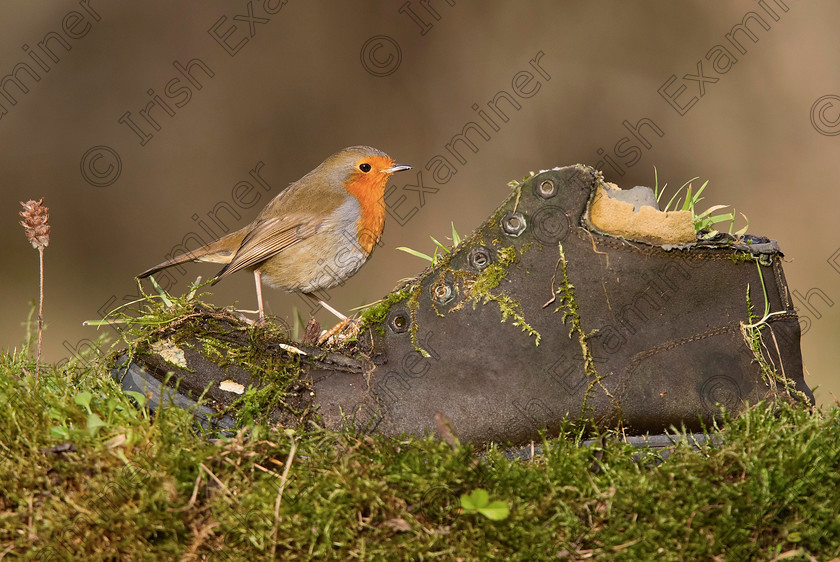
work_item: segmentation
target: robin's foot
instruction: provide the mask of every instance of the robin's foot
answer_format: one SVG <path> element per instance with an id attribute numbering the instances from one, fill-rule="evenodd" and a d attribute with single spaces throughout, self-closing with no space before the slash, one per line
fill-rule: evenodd
<path id="1" fill-rule="evenodd" d="M 249 325 L 253 325 L 258 326 L 265 325 L 268 321 L 267 317 L 256 310 L 235 309 L 234 312 L 238 319 L 245 323 Z M 258 318 L 254 320 L 246 316 L 246 314 L 258 314 Z"/>
<path id="2" fill-rule="evenodd" d="M 235 309 L 234 312 L 238 319 L 246 324 L 251 325 L 258 325 L 261 320 L 254 320 L 245 315 L 248 314 L 253 314 L 258 311 L 247 310 L 243 310 Z"/>
<path id="3" fill-rule="evenodd" d="M 347 318 L 345 318 L 329 330 L 324 332 L 318 341 L 318 346 L 323 345 L 332 339 L 334 343 L 339 343 L 355 337 L 358 335 L 361 325 L 360 321 Z"/>

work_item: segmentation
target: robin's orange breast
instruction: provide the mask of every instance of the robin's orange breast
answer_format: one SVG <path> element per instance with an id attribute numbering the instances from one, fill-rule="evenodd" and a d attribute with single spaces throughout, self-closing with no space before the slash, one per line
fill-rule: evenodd
<path id="1" fill-rule="evenodd" d="M 389 175 L 364 173 L 359 170 L 352 175 L 350 179 L 345 185 L 346 191 L 358 201 L 360 214 L 357 224 L 357 238 L 362 249 L 369 255 L 377 244 L 384 230 L 386 211 L 384 200 L 384 193 Z M 393 165 L 393 160 L 384 156 L 372 156 L 368 160 L 374 169 L 386 169 Z"/>

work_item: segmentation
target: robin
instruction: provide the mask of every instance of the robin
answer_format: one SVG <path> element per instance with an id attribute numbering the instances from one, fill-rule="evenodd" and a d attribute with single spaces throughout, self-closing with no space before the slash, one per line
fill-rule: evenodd
<path id="1" fill-rule="evenodd" d="M 189 261 L 199 261 L 225 264 L 211 285 L 244 268 L 254 272 L 260 322 L 265 318 L 262 297 L 262 282 L 263 278 L 273 287 L 302 293 L 315 300 L 346 323 L 346 317 L 313 295 L 316 290 L 333 288 L 355 274 L 370 256 L 383 231 L 386 211 L 382 201 L 387 182 L 392 174 L 412 167 L 396 163 L 384 152 L 368 146 L 354 146 L 342 150 L 329 157 L 316 168 L 291 185 L 271 200 L 251 224 L 216 241 L 158 264 L 137 276 L 140 280 L 163 269 Z"/>

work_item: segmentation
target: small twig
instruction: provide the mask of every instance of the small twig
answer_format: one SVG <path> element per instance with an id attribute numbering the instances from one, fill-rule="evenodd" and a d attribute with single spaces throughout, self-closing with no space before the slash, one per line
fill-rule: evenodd
<path id="1" fill-rule="evenodd" d="M 228 495 L 232 495 L 232 494 L 228 487 L 207 467 L 203 463 L 199 463 L 199 465 Z"/>
<path id="2" fill-rule="evenodd" d="M 768 326 L 772 338 L 774 343 L 777 355 L 779 359 L 779 370 L 780 368 L 782 378 L 786 381 L 788 380 L 785 371 L 783 363 L 783 359 L 779 345 L 772 326 Z"/>
<path id="3" fill-rule="evenodd" d="M 170 512 L 183 512 L 188 510 L 194 506 L 197 499 L 198 491 L 201 483 L 202 475 L 200 470 L 197 477 L 195 481 L 193 490 L 190 498 L 186 505 L 182 507 L 178 508 L 168 508 L 167 511 Z"/>
<path id="4" fill-rule="evenodd" d="M 253 465 L 258 469 L 271 475 L 279 479 L 282 479 L 282 475 L 270 469 L 264 467 L 257 463 Z M 271 460 L 274 461 L 274 459 Z"/>
<path id="5" fill-rule="evenodd" d="M 200 527 L 196 524 L 190 524 L 194 538 L 187 553 L 184 554 L 181 559 L 182 561 L 199 559 L 197 553 L 202 544 L 203 544 L 213 529 L 220 524 L 217 522 L 210 522 Z"/>
<path id="6" fill-rule="evenodd" d="M 290 451 L 286 461 L 284 469 L 281 478 L 281 482 L 274 508 L 274 526 L 272 534 L 273 538 L 272 545 L 272 550 L 270 559 L 275 559 L 276 548 L 277 544 L 277 537 L 279 530 L 279 512 L 283 494 L 286 485 L 288 481 L 288 475 L 296 452 L 297 446 L 296 440 L 293 436 Z"/>
<path id="7" fill-rule="evenodd" d="M 38 316 L 38 337 L 36 363 L 36 380 L 39 376 L 41 352 L 42 348 L 43 318 L 44 286 L 44 262 L 43 258 L 44 254 L 44 248 L 39 246 L 39 259 L 40 281 L 39 309 Z"/>
<path id="8" fill-rule="evenodd" d="M 609 252 L 599 251 L 597 248 L 595 240 L 593 235 L 591 231 L 583 229 L 589 235 L 592 245 L 592 249 L 595 254 L 602 255 L 606 256 L 605 268 L 609 268 Z"/>
<path id="9" fill-rule="evenodd" d="M 521 190 L 522 184 L 520 184 L 516 187 L 517 191 L 516 198 L 513 210 L 513 213 L 516 213 L 520 199 L 521 195 Z"/>
<path id="10" fill-rule="evenodd" d="M 37 540 L 37 535 L 34 529 L 33 521 L 34 515 L 34 510 L 33 506 L 34 502 L 33 500 L 33 496 L 28 497 L 28 518 L 27 523 L 29 534 L 29 540 Z"/>
<path id="11" fill-rule="evenodd" d="M 777 315 L 786 314 L 787 311 L 770 312 L 770 304 L 765 283 L 763 277 L 763 272 L 762 274 L 760 263 L 756 260 L 756 264 L 765 302 L 764 316 L 757 322 L 750 324 L 741 323 L 743 328 L 748 329 L 758 328 L 767 324 L 767 320 L 772 317 Z"/>
<path id="12" fill-rule="evenodd" d="M 551 281 L 551 289 L 552 295 L 551 299 L 542 305 L 542 308 L 545 308 L 551 304 L 556 301 L 557 292 L 554 287 L 555 287 L 556 277 L 558 268 L 561 264 L 565 265 L 566 263 L 564 255 L 561 253 L 555 265 Z"/>
<path id="13" fill-rule="evenodd" d="M 453 450 L 457 451 L 460 446 L 460 442 L 453 429 L 451 420 L 446 415 L 441 412 L 435 412 L 434 419 L 438 432 L 440 433 L 442 438 Z"/>

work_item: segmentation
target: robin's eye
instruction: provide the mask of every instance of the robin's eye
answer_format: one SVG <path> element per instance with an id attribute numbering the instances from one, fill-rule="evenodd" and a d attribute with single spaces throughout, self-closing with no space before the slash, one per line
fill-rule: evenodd
<path id="1" fill-rule="evenodd" d="M 359 169 L 363 172 L 366 173 L 370 171 L 371 169 L 371 165 L 367 163 L 363 163 L 359 165 Z"/>

